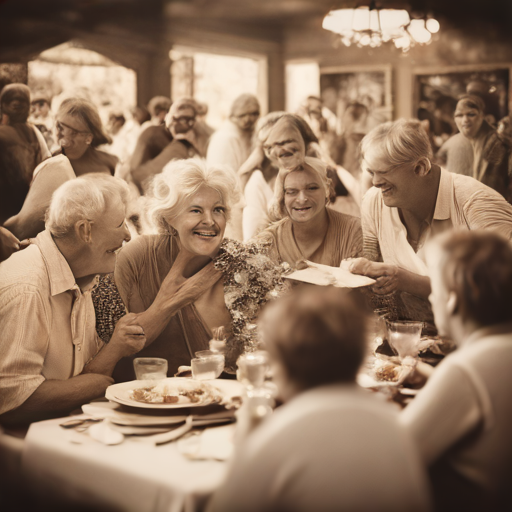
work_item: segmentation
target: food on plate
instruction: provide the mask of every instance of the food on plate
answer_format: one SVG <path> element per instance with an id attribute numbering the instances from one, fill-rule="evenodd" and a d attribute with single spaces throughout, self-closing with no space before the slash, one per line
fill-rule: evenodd
<path id="1" fill-rule="evenodd" d="M 397 382 L 400 376 L 398 370 L 396 366 L 389 365 L 385 365 L 375 370 L 375 375 L 377 379 L 390 382 Z"/>
<path id="2" fill-rule="evenodd" d="M 144 387 L 132 389 L 130 393 L 130 398 L 135 401 L 144 403 L 157 404 L 180 404 L 215 403 L 221 401 L 220 391 L 204 383 L 186 379 L 183 379 L 183 382 L 170 384 L 166 381 L 162 381 L 152 386 L 145 385 Z"/>
<path id="3" fill-rule="evenodd" d="M 148 403 L 179 403 L 179 395 L 174 395 L 168 394 L 167 390 L 160 392 L 153 387 L 147 387 L 143 388 L 135 389 L 132 392 L 132 399 L 139 402 Z"/>

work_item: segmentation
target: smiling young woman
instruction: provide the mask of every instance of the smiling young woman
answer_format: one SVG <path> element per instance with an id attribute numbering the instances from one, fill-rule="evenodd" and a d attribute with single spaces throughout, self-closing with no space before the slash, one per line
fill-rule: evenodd
<path id="1" fill-rule="evenodd" d="M 259 234 L 255 239 L 270 246 L 270 254 L 276 261 L 289 263 L 293 268 L 304 259 L 331 266 L 339 266 L 343 259 L 360 256 L 362 249 L 362 233 L 359 219 L 337 212 L 327 206 L 335 197 L 330 180 L 327 175 L 327 166 L 317 158 L 306 157 L 292 170 L 281 169 L 276 180 L 274 199 L 269 211 L 270 218 L 276 222 Z"/>

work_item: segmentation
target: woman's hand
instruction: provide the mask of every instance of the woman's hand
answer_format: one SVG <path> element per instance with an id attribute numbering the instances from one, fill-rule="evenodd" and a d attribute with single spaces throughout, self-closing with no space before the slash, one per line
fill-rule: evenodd
<path id="1" fill-rule="evenodd" d="M 184 307 L 194 302 L 204 293 L 211 288 L 223 275 L 216 270 L 211 262 L 203 268 L 190 277 L 185 277 L 185 269 L 191 261 L 181 250 L 163 282 L 153 304 L 145 311 L 138 314 L 137 323 L 144 328 L 147 347 L 159 335 L 168 323 L 171 317 Z"/>
<path id="2" fill-rule="evenodd" d="M 400 288 L 399 277 L 399 268 L 395 265 L 371 261 L 365 258 L 357 258 L 350 264 L 349 269 L 351 273 L 362 275 L 376 279 L 376 283 L 371 288 L 374 293 L 384 295 L 394 292 Z"/>
<path id="3" fill-rule="evenodd" d="M 213 261 L 189 278 L 185 277 L 185 270 L 190 261 L 183 251 L 180 251 L 174 263 L 162 284 L 157 298 L 161 306 L 166 307 L 172 305 L 173 308 L 180 309 L 185 306 L 196 301 L 199 297 L 209 289 L 221 278 L 222 274 L 214 268 Z"/>
<path id="4" fill-rule="evenodd" d="M 211 262 L 194 275 L 188 278 L 184 277 L 183 272 L 187 261 L 184 257 L 180 258 L 181 252 L 171 269 L 163 282 L 160 290 L 162 301 L 167 305 L 170 301 L 178 310 L 195 301 L 208 290 L 221 278 L 222 274 L 214 268 L 213 262 Z"/>
<path id="5" fill-rule="evenodd" d="M 5 228 L 0 226 L 0 261 L 6 260 L 13 253 L 21 249 L 20 242 L 17 237 Z"/>

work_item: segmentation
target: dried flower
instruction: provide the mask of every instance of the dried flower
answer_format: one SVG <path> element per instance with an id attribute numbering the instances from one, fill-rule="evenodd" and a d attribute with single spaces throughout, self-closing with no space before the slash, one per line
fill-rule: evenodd
<path id="1" fill-rule="evenodd" d="M 267 256 L 268 244 L 251 242 L 246 244 L 233 240 L 225 239 L 214 262 L 215 267 L 224 274 L 224 291 L 225 303 L 232 319 L 232 337 L 227 343 L 233 345 L 226 350 L 239 354 L 243 352 L 252 351 L 257 348 L 258 336 L 255 319 L 262 306 L 267 302 L 280 296 L 288 288 L 282 276 L 290 271 L 290 266 L 286 264 L 277 264 Z"/>

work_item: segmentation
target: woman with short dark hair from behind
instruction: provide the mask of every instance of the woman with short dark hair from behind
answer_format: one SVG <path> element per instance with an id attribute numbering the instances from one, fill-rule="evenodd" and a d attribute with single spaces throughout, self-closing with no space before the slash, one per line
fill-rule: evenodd
<path id="1" fill-rule="evenodd" d="M 435 498 L 436 511 L 495 511 L 510 510 L 510 481 L 512 474 L 512 443 L 509 438 L 512 427 L 512 403 L 509 398 L 512 384 L 512 249 L 507 241 L 496 234 L 483 232 L 449 232 L 434 240 L 427 249 L 427 261 L 432 283 L 431 301 L 436 324 L 440 334 L 451 337 L 459 348 L 443 360 L 418 395 L 402 413 L 401 421 L 415 438 L 425 465 L 429 467 Z"/>
<path id="2" fill-rule="evenodd" d="M 242 441 L 224 485 L 214 494 L 208 512 L 268 512 L 272 511 L 317 512 L 344 512 L 375 510 L 382 512 L 430 511 L 424 473 L 411 440 L 399 424 L 392 406 L 356 385 L 355 378 L 365 353 L 365 315 L 351 294 L 337 288 L 301 286 L 288 295 L 268 305 L 262 314 L 259 325 L 263 343 L 268 352 L 279 394 L 285 403 L 266 419 Z"/>
<path id="3" fill-rule="evenodd" d="M 349 383 L 354 381 L 365 354 L 366 319 L 358 305 L 349 295 L 335 288 L 324 290 L 305 285 L 299 293 L 281 299 L 279 307 L 269 307 L 264 311 L 260 324 L 262 329 L 261 334 L 268 350 L 272 354 L 274 363 L 282 367 L 288 380 L 293 382 L 298 392 L 318 386 L 341 382 Z"/>

